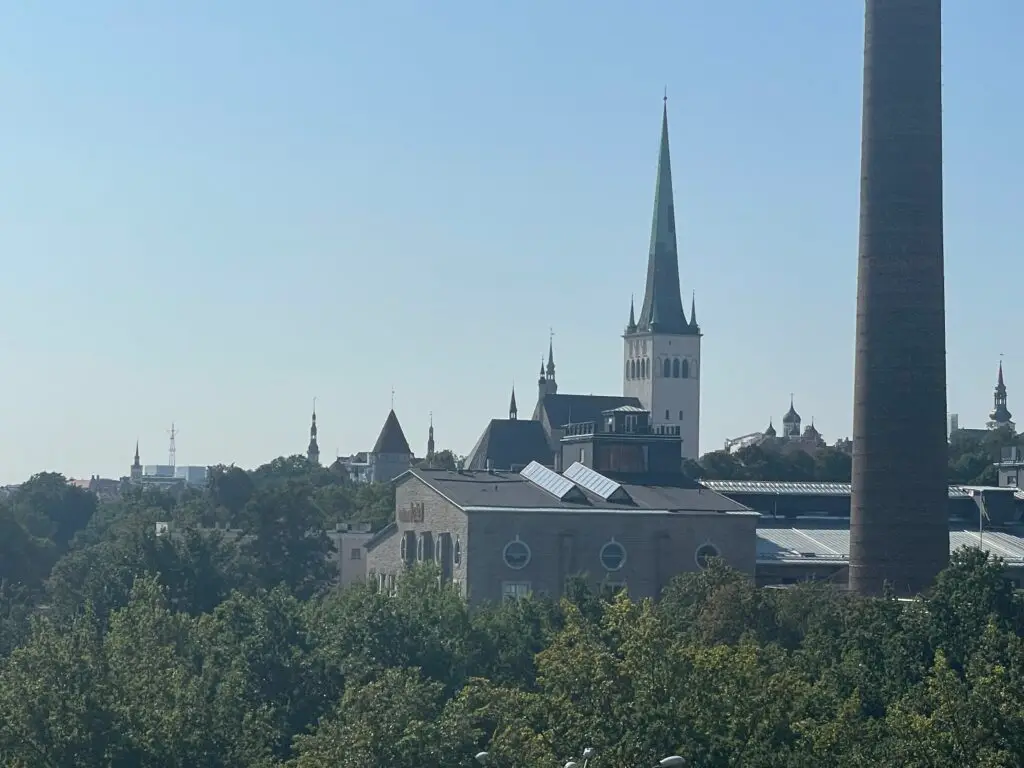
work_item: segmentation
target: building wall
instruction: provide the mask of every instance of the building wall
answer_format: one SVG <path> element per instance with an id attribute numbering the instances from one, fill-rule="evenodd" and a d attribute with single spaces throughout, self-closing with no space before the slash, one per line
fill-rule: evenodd
<path id="1" fill-rule="evenodd" d="M 679 427 L 682 442 L 682 456 L 696 460 L 699 456 L 700 391 L 701 364 L 700 357 L 701 337 L 697 335 L 679 336 L 641 333 L 627 336 L 624 342 L 624 395 L 638 398 L 646 409 L 651 412 L 651 424 L 656 429 L 661 426 Z M 686 361 L 687 378 L 663 377 L 665 359 Z M 649 361 L 650 372 L 647 378 L 631 378 L 628 374 L 632 360 L 645 359 Z"/>
<path id="2" fill-rule="evenodd" d="M 557 596 L 562 594 L 566 578 L 584 573 L 595 589 L 604 584 L 619 586 L 624 583 L 633 598 L 657 597 L 675 575 L 699 570 L 695 554 L 702 545 L 710 542 L 733 568 L 754 575 L 756 554 L 756 517 L 741 515 L 669 515 L 627 511 L 620 513 L 598 513 L 509 511 L 505 512 L 475 512 L 470 515 L 467 553 L 469 598 L 473 601 L 501 599 L 514 584 L 528 585 L 527 590 Z M 613 539 L 626 549 L 626 561 L 618 571 L 607 571 L 600 559 L 601 548 Z M 530 549 L 529 563 L 519 570 L 509 567 L 502 556 L 505 546 L 517 539 Z"/>
<path id="3" fill-rule="evenodd" d="M 395 577 L 408 565 L 421 560 L 434 561 L 436 555 L 441 555 L 442 570 L 446 578 L 464 585 L 466 580 L 468 526 L 466 513 L 414 476 L 409 476 L 396 486 L 396 531 L 379 542 L 367 552 L 366 570 L 375 576 Z M 438 543 L 446 533 L 451 545 L 438 553 Z M 406 558 L 402 556 L 402 540 L 407 541 Z M 422 540 L 424 544 L 422 552 L 419 545 Z"/>
<path id="4" fill-rule="evenodd" d="M 372 482 L 389 482 L 409 469 L 411 465 L 411 456 L 396 454 L 371 454 Z"/>
<path id="5" fill-rule="evenodd" d="M 330 558 L 337 568 L 338 583 L 342 586 L 365 580 L 367 572 L 367 553 L 364 545 L 371 536 L 369 532 L 335 531 L 327 531 L 336 551 L 331 553 Z"/>

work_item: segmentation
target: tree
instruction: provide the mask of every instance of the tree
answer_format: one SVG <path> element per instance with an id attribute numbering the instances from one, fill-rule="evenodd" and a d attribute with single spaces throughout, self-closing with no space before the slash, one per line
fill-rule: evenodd
<path id="1" fill-rule="evenodd" d="M 97 497 L 91 492 L 69 483 L 64 476 L 56 473 L 40 473 L 33 476 L 18 488 L 12 497 L 14 514 L 34 537 L 51 540 L 59 552 L 65 551 L 74 535 L 87 526 L 97 509 L 98 503 Z"/>
<path id="2" fill-rule="evenodd" d="M 284 584 L 296 595 L 306 599 L 327 584 L 333 576 L 333 569 L 327 558 L 334 546 L 324 531 L 322 515 L 310 499 L 309 485 L 293 479 L 282 483 L 276 482 L 254 493 L 243 511 L 242 521 L 245 538 L 241 548 L 247 560 L 247 569 L 255 584 L 267 589 L 272 589 L 279 584 Z"/>

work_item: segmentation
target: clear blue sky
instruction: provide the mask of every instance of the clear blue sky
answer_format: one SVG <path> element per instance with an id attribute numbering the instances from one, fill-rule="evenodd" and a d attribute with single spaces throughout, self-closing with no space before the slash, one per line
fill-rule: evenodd
<path id="1" fill-rule="evenodd" d="M 7 4 L 0 15 L 0 351 L 0 482 L 14 482 L 40 470 L 118 476 L 126 471 L 138 437 L 144 463 L 164 462 L 171 420 L 179 424 L 178 463 L 254 465 L 305 448 L 311 399 L 317 395 L 324 458 L 371 447 L 396 389 L 396 410 L 415 450 L 422 454 L 431 410 L 440 446 L 466 453 L 489 418 L 504 416 L 513 380 L 523 410 L 533 410 L 537 367 L 552 325 L 562 392 L 620 393 L 621 339 L 631 292 L 642 292 L 653 194 L 662 90 L 667 85 L 684 297 L 695 289 L 704 338 L 702 451 L 779 419 L 794 391 L 798 410 L 830 439 L 850 433 L 859 160 L 863 1 L 751 0 L 624 2 L 247 0 L 63 1 Z M 1004 353 L 1011 408 L 1024 421 L 1024 358 L 1018 338 L 1024 114 L 1019 85 L 1024 6 L 1019 0 L 947 0 L 945 7 L 946 223 L 949 403 L 964 423 L 980 425 L 990 405 L 999 353 Z"/>

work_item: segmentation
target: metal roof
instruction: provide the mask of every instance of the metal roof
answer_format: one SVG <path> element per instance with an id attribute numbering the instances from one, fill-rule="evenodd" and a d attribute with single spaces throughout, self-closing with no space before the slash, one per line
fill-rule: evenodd
<path id="1" fill-rule="evenodd" d="M 851 495 L 851 483 L 766 481 L 726 480 L 702 480 L 701 484 L 707 488 L 723 494 L 730 494 L 816 496 L 827 496 L 838 497 Z M 970 496 L 970 486 L 949 486 L 949 498 L 966 498 Z M 1024 500 L 1024 492 L 1018 491 L 1015 495 L 1017 499 Z"/>
<path id="2" fill-rule="evenodd" d="M 757 561 L 762 562 L 846 562 L 849 558 L 849 529 L 831 527 L 827 528 L 759 528 L 757 532 Z M 1008 563 L 1024 565 L 1024 537 L 1003 531 L 985 531 L 980 536 L 978 531 L 969 529 L 954 529 L 950 531 L 950 553 L 965 546 L 978 548 L 979 542 L 984 550 Z"/>
<path id="3" fill-rule="evenodd" d="M 573 482 L 599 496 L 606 501 L 629 502 L 631 499 L 621 484 L 578 462 L 576 462 L 564 471 L 563 475 Z"/>
<path id="4" fill-rule="evenodd" d="M 561 501 L 568 500 L 574 491 L 577 496 L 582 496 L 581 492 L 574 482 L 535 461 L 531 461 L 520 473 L 523 477 L 554 496 Z"/>

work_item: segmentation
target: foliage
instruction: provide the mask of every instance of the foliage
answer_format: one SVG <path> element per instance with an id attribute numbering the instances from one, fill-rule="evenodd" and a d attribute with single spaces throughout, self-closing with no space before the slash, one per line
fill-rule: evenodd
<path id="1" fill-rule="evenodd" d="M 562 600 L 532 598 L 470 608 L 434 566 L 418 566 L 401 575 L 392 594 L 382 594 L 370 583 L 335 589 L 324 566 L 327 542 L 317 532 L 337 514 L 351 521 L 390 497 L 388 488 L 353 486 L 340 474 L 288 457 L 251 472 L 217 467 L 209 489 L 176 497 L 136 490 L 115 501 L 93 503 L 44 474 L 0 505 L 0 766 L 263 768 L 400 765 L 469 768 L 481 749 L 498 768 L 561 765 L 592 747 L 594 767 L 654 765 L 667 754 L 679 754 L 695 767 L 812 768 L 1016 766 L 1024 763 L 1024 603 L 1004 579 L 1003 564 L 972 548 L 958 551 L 928 596 L 916 602 L 860 598 L 814 582 L 789 589 L 762 589 L 715 559 L 706 570 L 674 579 L 659 601 L 632 602 L 626 594 L 593 594 L 581 579 L 570 580 Z M 171 522 L 174 534 L 159 535 L 156 522 Z M 204 519 L 233 526 L 203 531 Z M 772 459 L 743 454 L 750 467 Z"/>
<path id="2" fill-rule="evenodd" d="M 829 446 L 810 453 L 799 448 L 787 449 L 757 445 L 749 445 L 732 452 L 723 450 L 713 451 L 702 456 L 699 462 L 684 460 L 683 471 L 692 478 L 714 480 L 765 480 L 807 482 L 850 482 L 852 463 L 850 454 L 838 448 Z M 1016 446 L 1024 450 L 1024 439 L 1005 429 L 982 432 L 960 430 L 951 434 L 949 450 L 949 483 L 954 484 L 979 485 L 997 485 L 997 472 L 994 464 L 999 461 L 1003 448 Z"/>

